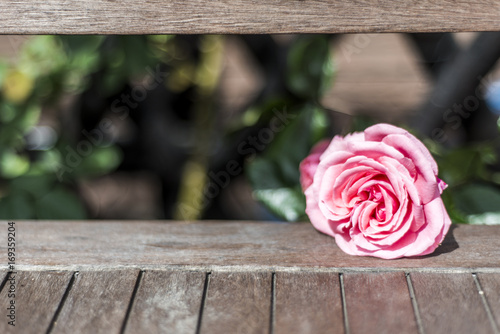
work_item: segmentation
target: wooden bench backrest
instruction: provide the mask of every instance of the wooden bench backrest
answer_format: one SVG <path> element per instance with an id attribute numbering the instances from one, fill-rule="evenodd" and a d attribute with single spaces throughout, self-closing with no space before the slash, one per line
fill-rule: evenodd
<path id="1" fill-rule="evenodd" d="M 375 32 L 440 32 L 471 31 L 500 31 L 500 1 L 496 0 L 135 0 L 27 0 L 13 1 L 0 1 L 0 34 L 198 34 L 227 33 L 231 34 L 248 33 L 340 33 Z"/>

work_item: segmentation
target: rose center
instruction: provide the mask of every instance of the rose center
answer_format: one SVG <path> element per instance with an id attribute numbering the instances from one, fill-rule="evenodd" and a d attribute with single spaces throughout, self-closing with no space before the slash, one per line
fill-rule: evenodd
<path id="1" fill-rule="evenodd" d="M 384 221 L 386 218 L 386 210 L 385 205 L 381 204 L 383 205 L 378 205 L 375 211 L 375 218 L 379 221 Z"/>
<path id="2" fill-rule="evenodd" d="M 381 222 L 385 221 L 387 216 L 386 213 L 386 206 L 384 193 L 382 189 L 381 189 L 379 185 L 373 185 L 366 188 L 361 192 L 359 193 L 359 197 L 356 203 L 358 206 L 361 201 L 369 201 L 375 203 L 377 203 L 376 208 L 372 211 L 371 216 L 372 218 L 377 220 L 377 221 Z"/>

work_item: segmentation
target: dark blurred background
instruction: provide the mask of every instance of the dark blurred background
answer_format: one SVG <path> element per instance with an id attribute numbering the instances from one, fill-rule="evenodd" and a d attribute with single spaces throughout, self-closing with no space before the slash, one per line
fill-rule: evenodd
<path id="1" fill-rule="evenodd" d="M 500 35 L 496 33 L 462 33 L 458 34 L 407 34 L 232 36 L 0 36 L 0 219 L 174 219 L 303 220 L 303 196 L 298 185 L 298 164 L 315 142 L 333 135 L 362 130 L 373 123 L 386 122 L 405 127 L 421 138 L 438 160 L 441 176 L 450 186 L 444 199 L 454 222 L 481 224 L 500 223 L 500 170 L 497 157 L 499 149 L 500 80 Z"/>

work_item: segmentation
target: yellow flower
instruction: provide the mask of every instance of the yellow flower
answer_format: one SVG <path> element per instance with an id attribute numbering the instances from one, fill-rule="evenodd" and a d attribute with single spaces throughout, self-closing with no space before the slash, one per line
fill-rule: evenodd
<path id="1" fill-rule="evenodd" d="M 5 78 L 2 88 L 2 93 L 6 100 L 13 103 L 19 103 L 24 102 L 28 98 L 31 93 L 33 89 L 34 84 L 33 79 L 18 70 L 11 70 Z"/>

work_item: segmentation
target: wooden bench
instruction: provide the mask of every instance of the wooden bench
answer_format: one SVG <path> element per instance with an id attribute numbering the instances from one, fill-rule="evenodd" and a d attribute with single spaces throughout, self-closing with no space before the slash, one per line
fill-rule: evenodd
<path id="1" fill-rule="evenodd" d="M 4 311 L 0 325 L 0 333 L 327 333 L 500 333 L 500 226 L 455 226 L 435 254 L 421 258 L 387 261 L 379 259 L 349 256 L 340 251 L 332 238 L 319 234 L 308 224 L 289 224 L 241 222 L 16 222 L 16 255 L 15 272 L 8 274 L 8 265 L 2 264 L 0 304 Z M 0 2 L 0 34 L 127 34 L 228 33 L 328 33 L 492 31 L 500 31 L 500 2 L 493 0 L 463 1 L 433 0 L 246 0 L 82 1 L 37 0 Z M 15 286 L 16 328 L 8 325 L 9 292 Z M 8 226 L 6 221 L 2 226 L 6 236 Z M 0 247 L 6 253 L 5 241 Z"/>
<path id="2" fill-rule="evenodd" d="M 333 238 L 318 233 L 308 224 L 290 224 L 247 222 L 53 222 L 16 222 L 18 240 L 16 269 L 17 293 L 17 332 L 4 321 L 0 321 L 0 333 L 325 333 L 494 333 L 498 330 L 500 315 L 500 226 L 478 227 L 465 225 L 455 226 L 435 255 L 413 259 L 385 260 L 345 255 L 335 244 Z M 9 281 L 4 280 L 0 297 L 0 308 L 7 310 Z"/>

